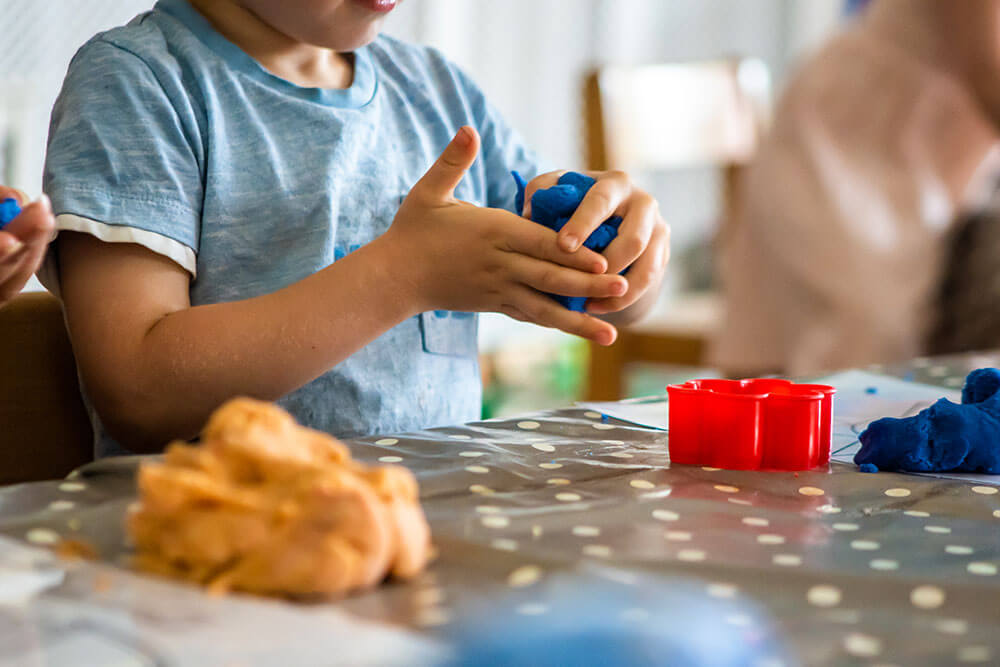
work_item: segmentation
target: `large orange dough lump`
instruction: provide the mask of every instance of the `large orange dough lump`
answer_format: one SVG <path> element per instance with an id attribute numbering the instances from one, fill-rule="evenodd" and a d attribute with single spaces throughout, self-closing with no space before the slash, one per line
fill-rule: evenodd
<path id="1" fill-rule="evenodd" d="M 143 463 L 138 474 L 139 504 L 128 516 L 128 530 L 137 550 L 135 562 L 139 569 L 194 581 L 216 592 L 235 590 L 274 596 L 337 596 L 376 585 L 389 575 L 406 579 L 422 571 L 431 556 L 430 531 L 418 500 L 418 487 L 410 471 L 396 466 L 369 467 L 352 460 L 346 447 L 331 436 L 299 426 L 286 412 L 270 404 L 242 398 L 228 402 L 213 414 L 203 432 L 200 447 L 177 442 L 168 446 L 163 463 Z"/>

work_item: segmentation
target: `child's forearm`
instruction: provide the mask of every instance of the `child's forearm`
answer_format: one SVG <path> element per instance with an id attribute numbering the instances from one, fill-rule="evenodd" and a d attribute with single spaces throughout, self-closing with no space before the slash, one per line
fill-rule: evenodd
<path id="1" fill-rule="evenodd" d="M 98 296 L 128 269 L 128 261 L 116 271 L 97 267 L 94 272 L 81 270 L 79 250 L 61 242 L 61 259 L 67 314 L 86 384 L 110 434 L 133 451 L 158 451 L 169 439 L 194 437 L 213 408 L 234 395 L 247 395 L 271 401 L 313 380 L 392 327 L 419 312 L 404 262 L 397 261 L 388 245 L 376 240 L 323 270 L 274 293 L 240 301 L 174 309 L 162 315 L 133 302 L 159 284 L 154 275 L 136 295 L 115 287 L 117 305 L 102 303 Z M 106 317 L 121 320 L 120 338 L 111 344 L 92 323 Z M 120 250 L 92 239 L 74 239 L 74 243 L 99 244 L 101 254 Z M 131 253 L 149 251 L 132 246 Z"/>

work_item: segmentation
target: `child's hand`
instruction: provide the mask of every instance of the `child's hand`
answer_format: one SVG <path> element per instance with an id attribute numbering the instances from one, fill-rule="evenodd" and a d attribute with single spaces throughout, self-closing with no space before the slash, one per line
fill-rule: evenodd
<path id="1" fill-rule="evenodd" d="M 629 290 L 625 295 L 593 299 L 587 302 L 587 311 L 596 315 L 618 312 L 634 304 L 643 296 L 654 298 L 669 259 L 669 227 L 660 215 L 658 202 L 649 194 L 635 186 L 628 175 L 619 171 L 597 172 L 585 172 L 597 181 L 587 193 L 575 213 L 558 234 L 558 245 L 567 252 L 576 252 L 595 229 L 610 216 L 617 215 L 623 218 L 618 234 L 604 252 L 608 264 L 607 273 L 616 274 L 628 267 Z M 535 177 L 526 187 L 524 216 L 530 218 L 530 198 L 537 190 L 554 186 L 563 172 L 552 172 Z"/>
<path id="2" fill-rule="evenodd" d="M 612 325 L 591 316 L 566 309 L 542 292 L 594 298 L 601 300 L 620 298 L 628 292 L 628 279 L 608 271 L 608 262 L 602 256 L 585 248 L 573 253 L 558 247 L 555 232 L 506 211 L 479 207 L 454 199 L 453 191 L 475 159 L 480 144 L 476 132 L 464 126 L 406 198 L 387 233 L 379 240 L 390 249 L 394 267 L 408 273 L 407 281 L 413 288 L 411 296 L 420 310 L 495 311 L 520 320 L 555 328 L 607 345 L 612 343 L 618 333 Z"/>
<path id="3" fill-rule="evenodd" d="M 40 264 L 54 229 L 54 219 L 48 199 L 43 195 L 40 200 L 26 205 L 27 197 L 22 193 L 11 188 L 0 186 L 0 200 L 14 197 L 23 208 L 22 212 L 0 232 L 0 306 L 17 295 Z"/>

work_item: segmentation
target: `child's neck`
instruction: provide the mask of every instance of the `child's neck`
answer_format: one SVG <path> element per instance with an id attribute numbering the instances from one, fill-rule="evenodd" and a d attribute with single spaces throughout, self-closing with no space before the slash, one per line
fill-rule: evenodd
<path id="1" fill-rule="evenodd" d="M 238 46 L 274 75 L 304 87 L 333 88 L 348 88 L 353 79 L 353 58 L 325 48 L 299 42 L 277 30 L 260 19 L 253 13 L 231 0 L 188 0 L 225 38 Z"/>

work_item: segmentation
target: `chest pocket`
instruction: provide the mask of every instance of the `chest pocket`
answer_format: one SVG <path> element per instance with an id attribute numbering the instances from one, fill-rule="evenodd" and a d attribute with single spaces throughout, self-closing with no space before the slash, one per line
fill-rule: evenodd
<path id="1" fill-rule="evenodd" d="M 461 357 L 475 357 L 478 351 L 477 330 L 478 319 L 474 313 L 445 311 L 433 311 L 420 314 L 420 326 L 423 348 L 426 353 Z"/>

